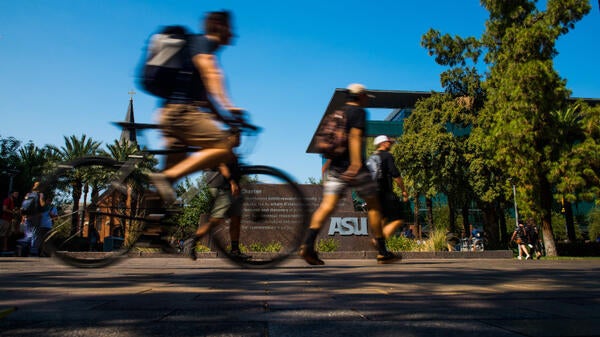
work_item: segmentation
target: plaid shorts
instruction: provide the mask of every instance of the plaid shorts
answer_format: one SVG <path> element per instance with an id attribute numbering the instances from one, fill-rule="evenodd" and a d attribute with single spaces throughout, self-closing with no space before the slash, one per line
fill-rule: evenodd
<path id="1" fill-rule="evenodd" d="M 330 194 L 343 195 L 347 188 L 353 188 L 361 198 L 368 198 L 377 194 L 378 188 L 376 183 L 372 178 L 370 173 L 364 165 L 357 175 L 350 181 L 343 180 L 338 172 L 331 170 L 328 171 L 323 184 L 323 194 Z"/>

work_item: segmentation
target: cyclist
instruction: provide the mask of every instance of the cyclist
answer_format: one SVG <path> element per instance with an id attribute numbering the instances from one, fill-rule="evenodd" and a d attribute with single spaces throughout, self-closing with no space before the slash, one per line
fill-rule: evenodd
<path id="1" fill-rule="evenodd" d="M 191 78 L 181 78 L 177 86 L 180 89 L 166 101 L 159 113 L 159 122 L 163 127 L 163 135 L 169 148 L 173 148 L 189 146 L 202 148 L 189 156 L 184 153 L 167 156 L 165 171 L 158 173 L 153 173 L 149 176 L 166 204 L 174 203 L 176 196 L 172 184 L 180 178 L 203 169 L 215 167 L 222 163 L 228 163 L 234 158 L 230 136 L 230 132 L 221 128 L 216 106 L 239 114 L 242 110 L 234 106 L 226 93 L 223 72 L 218 63 L 216 53 L 222 46 L 230 45 L 233 37 L 231 19 L 231 13 L 227 11 L 209 12 L 204 21 L 205 35 L 193 35 L 188 42 L 191 60 L 194 67 Z"/>

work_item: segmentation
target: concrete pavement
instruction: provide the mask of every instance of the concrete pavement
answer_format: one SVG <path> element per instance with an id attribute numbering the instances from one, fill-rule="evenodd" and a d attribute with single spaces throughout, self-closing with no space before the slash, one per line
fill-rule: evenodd
<path id="1" fill-rule="evenodd" d="M 241 269 L 220 259 L 203 259 L 194 262 L 183 258 L 131 258 L 118 265 L 103 269 L 74 269 L 48 259 L 0 257 L 0 318 L 0 336 L 313 336 L 600 336 L 600 260 L 521 261 L 510 259 L 439 259 L 407 260 L 393 265 L 377 265 L 373 259 L 330 259 L 325 266 L 309 267 L 301 259 L 294 259 L 276 268 L 260 270 Z"/>

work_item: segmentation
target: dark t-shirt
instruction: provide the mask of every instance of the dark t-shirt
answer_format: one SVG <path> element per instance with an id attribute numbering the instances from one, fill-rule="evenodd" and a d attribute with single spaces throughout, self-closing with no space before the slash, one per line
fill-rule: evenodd
<path id="1" fill-rule="evenodd" d="M 226 189 L 230 189 L 230 184 L 228 180 L 221 174 L 218 168 L 216 168 L 207 172 L 205 178 L 207 182 L 208 187 L 215 188 Z M 226 165 L 231 175 L 230 178 L 239 183 L 241 176 L 240 168 L 236 158 L 234 161 Z"/>
<path id="2" fill-rule="evenodd" d="M 366 110 L 360 107 L 356 106 L 346 106 L 345 108 L 347 123 L 346 129 L 349 136 L 350 129 L 354 128 L 359 129 L 363 131 L 363 136 L 366 126 L 367 114 Z M 330 166 L 330 170 L 340 173 L 345 172 L 350 164 L 349 153 L 347 150 L 342 156 L 332 159 Z M 365 161 L 364 153 L 362 159 L 363 165 Z M 364 136 L 362 142 L 363 142 L 362 149 L 364 149 Z"/>
<path id="3" fill-rule="evenodd" d="M 205 35 L 191 35 L 187 45 L 190 57 L 189 62 L 185 67 L 187 69 L 192 72 L 191 78 L 184 75 L 178 80 L 178 85 L 181 90 L 173 97 L 166 102 L 169 103 L 180 103 L 192 101 L 207 101 L 206 88 L 198 70 L 193 64 L 192 60 L 195 55 L 202 54 L 210 54 L 214 55 L 220 46 L 217 41 L 212 39 L 208 39 Z"/>
<path id="4" fill-rule="evenodd" d="M 396 178 L 400 176 L 400 173 L 395 164 L 395 161 L 393 155 L 387 151 L 378 151 L 377 153 L 381 159 L 382 178 L 377 181 L 380 192 L 393 192 L 393 178 Z"/>

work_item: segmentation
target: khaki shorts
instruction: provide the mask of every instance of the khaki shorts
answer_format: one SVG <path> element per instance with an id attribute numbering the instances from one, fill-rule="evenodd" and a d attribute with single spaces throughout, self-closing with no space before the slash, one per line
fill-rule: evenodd
<path id="1" fill-rule="evenodd" d="M 165 127 L 162 130 L 166 143 L 165 145 L 167 149 L 173 149 L 184 148 L 188 146 L 202 148 L 217 148 L 230 149 L 232 145 L 231 133 L 226 130 L 223 130 L 214 115 L 208 110 L 193 104 L 168 104 L 160 110 L 159 123 Z M 165 169 L 170 167 L 180 162 L 187 157 L 187 152 L 168 154 L 165 164 Z"/>
<path id="2" fill-rule="evenodd" d="M 170 148 L 174 146 L 191 146 L 205 148 L 231 148 L 231 140 L 227 138 L 231 135 L 228 131 L 222 129 L 214 115 L 207 110 L 201 110 L 201 108 L 193 104 L 168 104 L 160 111 L 160 124 L 164 126 L 163 134 L 167 141 L 167 145 Z"/>
<path id="3" fill-rule="evenodd" d="M 243 199 L 241 196 L 234 198 L 230 190 L 218 188 L 209 188 L 210 192 L 214 199 L 214 203 L 212 208 L 210 218 L 223 219 L 227 217 L 237 216 L 241 216 L 242 208 L 242 203 Z"/>

